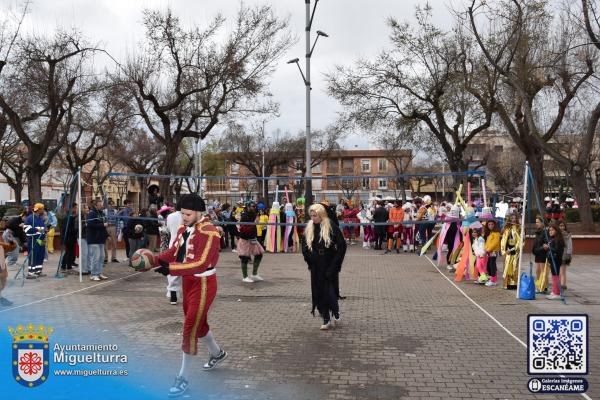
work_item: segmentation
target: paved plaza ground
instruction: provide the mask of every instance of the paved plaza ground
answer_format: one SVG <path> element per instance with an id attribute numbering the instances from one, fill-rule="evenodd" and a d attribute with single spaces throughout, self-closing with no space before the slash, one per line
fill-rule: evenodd
<path id="1" fill-rule="evenodd" d="M 229 358 L 214 371 L 202 372 L 201 365 L 207 357 L 202 353 L 192 367 L 192 385 L 187 399 L 235 399 L 525 399 L 584 398 L 577 395 L 564 396 L 531 395 L 527 388 L 526 339 L 527 315 L 535 313 L 588 313 L 590 320 L 589 398 L 600 398 L 600 257 L 576 256 L 570 269 L 567 304 L 542 298 L 531 302 L 516 300 L 514 291 L 483 287 L 466 282 L 454 284 L 449 273 L 438 269 L 426 258 L 410 254 L 388 255 L 351 245 L 341 273 L 341 291 L 347 298 L 341 302 L 343 326 L 331 331 L 319 331 L 320 320 L 310 314 L 310 285 L 305 264 L 300 254 L 266 254 L 260 272 L 266 281 L 253 284 L 242 284 L 237 254 L 227 251 L 222 253 L 218 268 L 218 294 L 208 319 L 218 342 L 230 353 Z M 116 342 L 148 368 L 147 376 L 166 392 L 179 368 L 182 319 L 181 305 L 171 306 L 165 296 L 165 278 L 155 273 L 136 273 L 124 264 L 109 264 L 105 271 L 111 280 L 99 283 L 86 279 L 80 284 L 76 276 L 54 279 L 50 270 L 56 266 L 55 254 L 45 269 L 49 276 L 24 284 L 12 281 L 4 295 L 15 302 L 12 307 L 0 309 L 0 323 L 55 320 L 55 330 L 66 332 L 74 339 L 83 331 L 101 341 Z"/>

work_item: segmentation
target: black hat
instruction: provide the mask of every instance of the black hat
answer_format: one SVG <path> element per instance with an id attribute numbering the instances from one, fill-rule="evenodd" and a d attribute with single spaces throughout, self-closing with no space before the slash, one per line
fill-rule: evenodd
<path id="1" fill-rule="evenodd" d="M 177 205 L 179 209 L 186 209 L 194 211 L 205 211 L 206 209 L 205 202 L 199 195 L 191 193 L 193 194 L 186 194 L 182 195 Z"/>

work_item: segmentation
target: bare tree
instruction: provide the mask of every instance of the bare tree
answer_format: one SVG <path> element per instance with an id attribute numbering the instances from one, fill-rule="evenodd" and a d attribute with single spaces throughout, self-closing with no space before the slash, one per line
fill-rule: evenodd
<path id="1" fill-rule="evenodd" d="M 423 143 L 438 142 L 452 171 L 465 171 L 468 165 L 463 158 L 464 149 L 477 134 L 490 126 L 493 113 L 492 97 L 495 87 L 493 75 L 488 75 L 490 81 L 481 87 L 487 91 L 478 98 L 462 88 L 475 76 L 480 74 L 477 64 L 467 62 L 473 50 L 458 31 L 444 32 L 431 23 L 431 7 L 416 7 L 417 28 L 392 18 L 387 21 L 391 31 L 391 47 L 374 60 L 358 60 L 353 68 L 338 66 L 334 73 L 328 75 L 328 92 L 350 110 L 343 117 L 366 129 L 378 126 L 403 133 L 406 141 Z M 403 129 L 409 123 L 422 128 L 418 130 Z M 415 133 L 423 133 L 416 138 Z"/>
<path id="2" fill-rule="evenodd" d="M 146 175 L 155 174 L 162 161 L 164 154 L 164 148 L 161 144 L 154 140 L 142 129 L 135 129 L 127 132 L 127 140 L 119 140 L 114 142 L 107 152 L 114 155 L 114 160 L 127 168 L 133 173 Z M 143 205 L 147 204 L 147 188 L 150 180 L 146 177 L 138 177 L 137 179 L 140 190 L 140 195 L 139 204 Z"/>
<path id="3" fill-rule="evenodd" d="M 288 22 L 277 17 L 270 6 L 248 7 L 242 4 L 230 30 L 224 31 L 225 18 L 218 14 L 204 29 L 197 26 L 185 29 L 178 18 L 170 10 L 162 11 L 145 10 L 143 21 L 146 32 L 145 42 L 141 44 L 141 51 L 129 59 L 123 69 L 124 74 L 118 77 L 127 87 L 145 127 L 164 149 L 165 157 L 159 169 L 162 174 L 171 174 L 175 167 L 177 151 L 185 137 L 204 139 L 218 123 L 227 115 L 273 112 L 277 107 L 269 101 L 259 101 L 269 97 L 267 78 L 272 74 L 274 62 L 279 59 L 294 41 L 288 30 Z M 161 191 L 167 196 L 168 184 L 163 181 Z"/>
<path id="4" fill-rule="evenodd" d="M 102 151 L 111 143 L 116 140 L 130 140 L 124 137 L 119 137 L 119 133 L 130 128 L 132 110 L 128 103 L 122 101 L 122 97 L 119 92 L 120 87 L 106 84 L 97 84 L 101 89 L 86 101 L 87 108 L 80 107 L 73 119 L 72 128 L 63 147 L 58 154 L 61 163 L 75 175 L 78 169 L 99 158 L 103 157 Z"/>
<path id="5" fill-rule="evenodd" d="M 322 130 L 318 129 L 311 132 L 311 169 L 315 168 L 327 160 L 335 157 L 342 150 L 339 143 L 344 137 L 344 126 L 332 125 Z M 301 177 L 305 177 L 307 172 L 306 163 L 306 137 L 305 132 L 301 131 L 297 135 L 289 137 L 282 141 L 282 147 L 287 155 L 288 167 L 294 169 L 299 172 Z M 294 190 L 297 196 L 301 196 L 304 191 L 306 180 L 301 178 L 297 184 L 294 184 Z"/>
<path id="6" fill-rule="evenodd" d="M 12 51 L 19 37 L 22 24 L 25 17 L 28 13 L 31 2 L 28 0 L 19 5 L 19 10 L 17 11 L 6 8 L 1 10 L 0 17 L 0 75 L 7 64 Z"/>
<path id="7" fill-rule="evenodd" d="M 375 135 L 375 143 L 384 151 L 384 156 L 393 168 L 397 177 L 394 179 L 392 187 L 396 198 L 399 198 L 398 191 L 404 204 L 407 201 L 405 189 L 409 188 L 409 179 L 406 179 L 405 175 L 409 170 L 411 164 L 417 153 L 411 149 L 414 145 L 410 142 L 406 141 L 408 134 L 403 128 L 398 131 L 392 132 L 383 131 L 379 132 Z M 421 147 L 420 150 L 428 150 L 425 148 Z"/>
<path id="8" fill-rule="evenodd" d="M 342 192 L 344 196 L 347 200 L 351 200 L 354 196 L 356 192 L 360 190 L 362 185 L 361 179 L 355 179 L 345 178 L 339 180 L 336 182 L 338 187 Z"/>
<path id="9" fill-rule="evenodd" d="M 501 190 L 507 194 L 511 194 L 515 192 L 515 190 L 521 186 L 523 181 L 525 156 L 521 152 L 508 150 L 503 152 L 502 154 L 491 158 L 486 165 L 486 172 L 488 172 L 496 188 Z"/>
<path id="10" fill-rule="evenodd" d="M 585 164 L 588 159 L 587 150 L 574 159 L 565 158 L 550 142 L 559 131 L 569 110 L 580 91 L 588 86 L 595 71 L 596 55 L 587 44 L 580 24 L 568 17 L 571 11 L 560 10 L 545 1 L 535 0 L 504 0 L 493 2 L 473 0 L 467 12 L 471 31 L 486 59 L 486 63 L 502 77 L 496 99 L 496 110 L 505 128 L 529 162 L 540 195 L 544 194 L 544 177 L 543 158 L 546 153 L 568 169 L 574 188 L 574 194 L 580 204 L 583 225 L 586 230 L 593 229 L 588 186 L 585 179 Z M 583 134 L 586 142 L 591 144 L 600 115 L 600 102 L 590 111 L 588 128 Z M 479 18 L 496 21 L 485 29 L 477 22 Z"/>
<path id="11" fill-rule="evenodd" d="M 16 42 L 16 49 L 11 53 L 3 66 L 0 78 L 0 106 L 16 133 L 27 149 L 27 172 L 29 197 L 32 201 L 41 199 L 42 194 L 41 185 L 42 176 L 49 168 L 56 155 L 66 142 L 73 122 L 73 114 L 80 103 L 93 88 L 91 84 L 92 68 L 90 61 L 96 49 L 83 41 L 80 33 L 57 30 L 51 38 L 39 35 L 20 36 Z"/>
<path id="12" fill-rule="evenodd" d="M 289 164 L 289 160 L 297 154 L 295 150 L 291 155 L 289 150 L 294 147 L 287 143 L 289 137 L 269 136 L 264 136 L 264 132 L 253 127 L 247 128 L 237 123 L 231 123 L 219 141 L 218 146 L 221 151 L 224 152 L 223 156 L 230 162 L 244 167 L 254 176 L 259 177 L 263 176 L 267 178 L 273 175 L 278 167 Z M 266 196 L 266 186 L 267 180 L 263 180 L 262 188 L 263 196 Z"/>
<path id="13" fill-rule="evenodd" d="M 9 187 L 14 191 L 16 204 L 21 204 L 22 200 L 22 193 L 25 181 L 25 165 L 27 159 L 26 150 L 18 137 L 4 119 L 0 115 L 0 173 L 5 179 Z"/>

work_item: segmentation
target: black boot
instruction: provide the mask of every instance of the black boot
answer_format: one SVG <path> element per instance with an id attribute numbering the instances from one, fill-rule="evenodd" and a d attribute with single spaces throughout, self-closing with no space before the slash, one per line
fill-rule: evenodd
<path id="1" fill-rule="evenodd" d="M 177 292 L 175 291 L 170 291 L 170 304 L 175 305 L 177 305 Z"/>

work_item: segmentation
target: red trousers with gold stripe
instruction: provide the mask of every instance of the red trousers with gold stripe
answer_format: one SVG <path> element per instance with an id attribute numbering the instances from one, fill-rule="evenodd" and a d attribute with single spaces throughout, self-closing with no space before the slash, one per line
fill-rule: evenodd
<path id="1" fill-rule="evenodd" d="M 182 349 L 183 352 L 192 355 L 196 355 L 198 338 L 202 338 L 208 333 L 209 329 L 207 318 L 209 309 L 216 295 L 217 287 L 217 283 L 216 274 L 207 277 L 185 276 L 182 277 L 183 304 L 184 318 Z"/>

